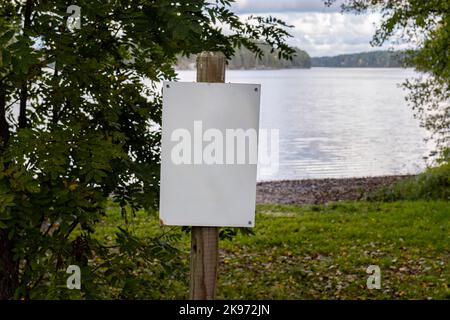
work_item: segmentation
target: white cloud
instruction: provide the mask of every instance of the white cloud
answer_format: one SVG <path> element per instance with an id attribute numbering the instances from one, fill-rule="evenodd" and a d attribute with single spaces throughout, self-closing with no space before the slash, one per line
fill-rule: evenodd
<path id="1" fill-rule="evenodd" d="M 318 56 L 333 55 L 385 49 L 392 47 L 396 49 L 405 48 L 405 46 L 387 44 L 381 48 L 371 46 L 370 42 L 376 30 L 376 25 L 380 23 L 382 17 L 377 13 L 373 13 L 361 15 L 344 14 L 340 12 L 340 4 L 344 0 L 337 0 L 335 4 L 330 8 L 324 5 L 324 0 L 237 0 L 233 5 L 233 11 L 242 16 L 245 17 L 251 14 L 256 14 L 264 16 L 269 15 L 274 16 L 283 20 L 295 28 L 290 31 L 294 37 L 288 40 L 289 44 L 293 45 L 305 50 L 312 56 Z"/>
<path id="2" fill-rule="evenodd" d="M 380 14 L 376 13 L 361 15 L 344 14 L 339 12 L 279 12 L 265 13 L 260 15 L 271 15 L 283 20 L 294 27 L 290 32 L 294 37 L 288 40 L 289 44 L 300 48 L 307 51 L 312 56 L 322 56 L 378 50 L 381 47 L 371 47 L 370 42 L 381 19 Z M 252 2 L 256 0 L 242 0 L 240 2 Z M 386 49 L 390 47 L 388 43 L 382 49 Z M 297 2 L 295 1 L 287 1 L 281 0 L 281 2 Z M 243 19 L 249 14 L 242 14 Z"/>
<path id="3" fill-rule="evenodd" d="M 233 5 L 234 12 L 239 13 L 248 13 L 289 12 L 287 11 L 294 12 L 334 12 L 339 11 L 339 5 L 334 5 L 330 7 L 325 6 L 323 0 L 237 0 Z"/>

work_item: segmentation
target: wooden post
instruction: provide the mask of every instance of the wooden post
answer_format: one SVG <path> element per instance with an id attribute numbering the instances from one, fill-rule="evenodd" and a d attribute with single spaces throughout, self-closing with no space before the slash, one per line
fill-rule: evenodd
<path id="1" fill-rule="evenodd" d="M 219 227 L 197 227 L 193 226 L 191 233 L 190 279 L 190 300 L 215 300 L 218 263 L 218 253 L 219 231 Z M 216 83 L 225 82 L 225 70 L 226 60 L 224 54 L 217 52 L 203 52 L 197 56 L 197 82 L 209 82 Z"/>
<path id="2" fill-rule="evenodd" d="M 218 52 L 203 52 L 197 56 L 197 82 L 225 83 L 225 71 L 226 61 L 225 57 L 222 53 Z"/>

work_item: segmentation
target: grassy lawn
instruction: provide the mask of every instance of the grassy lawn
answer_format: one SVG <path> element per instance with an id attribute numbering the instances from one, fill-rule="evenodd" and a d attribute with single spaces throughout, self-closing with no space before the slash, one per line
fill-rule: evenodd
<path id="1" fill-rule="evenodd" d="M 253 236 L 239 234 L 232 240 L 221 241 L 218 293 L 218 298 L 229 299 L 418 299 L 450 299 L 450 201 L 403 201 L 394 203 L 360 202 L 334 203 L 323 206 L 307 206 L 261 205 L 257 207 L 257 218 Z M 181 232 L 179 228 L 159 227 L 156 217 L 140 212 L 134 218 L 130 218 L 129 227 L 139 237 L 151 237 L 163 232 Z M 118 208 L 110 208 L 110 218 L 97 230 L 97 238 L 113 237 L 114 227 L 123 222 Z M 381 270 L 381 290 L 366 288 L 367 275 L 366 268 L 370 265 L 378 265 Z M 188 274 L 184 279 L 174 280 L 173 290 L 167 293 L 166 298 L 186 298 Z M 190 236 L 184 233 L 179 244 L 182 254 L 179 258 L 188 266 Z"/>

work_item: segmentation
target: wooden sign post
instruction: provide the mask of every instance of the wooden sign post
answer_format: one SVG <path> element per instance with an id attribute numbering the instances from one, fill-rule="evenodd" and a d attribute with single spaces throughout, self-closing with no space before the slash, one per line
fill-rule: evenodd
<path id="1" fill-rule="evenodd" d="M 219 227 L 199 227 L 193 226 L 191 233 L 190 273 L 190 293 L 189 298 L 192 300 L 215 300 L 218 263 L 218 253 L 219 231 Z M 225 82 L 225 74 L 226 58 L 221 52 L 203 52 L 197 56 L 197 82 L 202 82 L 221 83 Z"/>
<path id="2" fill-rule="evenodd" d="M 192 226 L 190 290 L 189 298 L 193 300 L 211 300 L 215 298 L 218 263 L 218 255 L 219 227 L 254 227 L 257 169 L 257 155 L 260 102 L 260 84 L 225 83 L 225 57 L 222 53 L 206 52 L 198 55 L 197 66 L 197 83 L 172 81 L 163 83 L 163 99 L 161 157 L 160 219 L 161 225 Z"/>

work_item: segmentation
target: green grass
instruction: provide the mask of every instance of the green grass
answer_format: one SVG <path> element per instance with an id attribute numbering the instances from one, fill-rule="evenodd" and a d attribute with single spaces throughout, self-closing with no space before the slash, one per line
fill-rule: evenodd
<path id="1" fill-rule="evenodd" d="M 232 240 L 220 241 L 220 260 L 218 290 L 218 298 L 229 299 L 444 299 L 450 299 L 450 201 L 404 201 L 387 203 L 377 202 L 358 202 L 334 203 L 323 206 L 301 206 L 262 205 L 257 207 L 255 235 L 249 236 L 239 234 Z M 130 220 L 130 227 L 138 237 L 150 237 L 162 233 L 156 218 L 140 212 Z M 123 222 L 118 209 L 110 208 L 109 220 L 97 230 L 97 235 L 101 240 L 112 236 L 115 226 Z M 366 289 L 367 278 L 366 268 L 370 265 L 378 265 L 381 269 L 381 289 Z M 168 298 L 186 298 L 188 274 L 185 278 L 174 282 L 174 287 L 161 296 Z M 182 252 L 179 258 L 187 267 L 189 260 L 189 235 L 185 234 L 178 245 Z M 179 228 L 164 227 L 163 232 L 181 232 Z"/>

